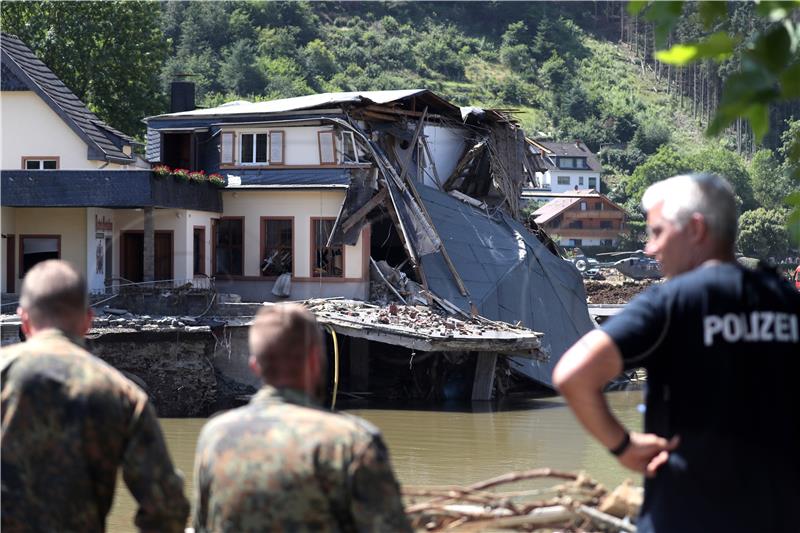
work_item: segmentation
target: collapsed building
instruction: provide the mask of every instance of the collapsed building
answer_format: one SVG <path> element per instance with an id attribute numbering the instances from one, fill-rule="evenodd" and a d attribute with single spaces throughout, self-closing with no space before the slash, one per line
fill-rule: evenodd
<path id="1" fill-rule="evenodd" d="M 506 387 L 496 381 L 497 369 L 550 386 L 551 369 L 565 349 L 592 327 L 581 277 L 574 267 L 561 258 L 544 232 L 526 226 L 520 204 L 521 192 L 544 167 L 540 156 L 511 114 L 503 110 L 457 107 L 426 89 L 322 94 L 264 102 L 234 102 L 210 109 L 194 109 L 192 94 L 173 94 L 173 101 L 184 105 L 172 113 L 147 118 L 147 155 L 150 163 L 223 176 L 222 217 L 211 221 L 211 239 L 195 239 L 195 264 L 201 273 L 213 276 L 218 291 L 237 294 L 247 301 L 307 300 L 313 298 L 337 298 L 374 303 L 371 320 L 369 308 L 347 313 L 347 305 L 315 309 L 320 320 L 342 336 L 367 340 L 347 346 L 360 367 L 411 361 L 418 350 L 439 354 L 452 365 L 463 365 L 475 399 L 488 399 L 494 386 Z M 458 344 L 401 342 L 413 337 L 414 325 L 397 326 L 389 341 L 385 330 L 400 316 L 424 316 L 414 309 L 432 308 L 459 321 L 483 323 L 481 333 L 462 334 Z M 501 343 L 487 342 L 487 329 L 524 340 L 513 350 Z M 419 395 L 449 397 L 441 382 L 437 390 Z M 375 388 L 366 379 L 353 388 Z M 411 311 L 386 313 L 387 306 Z M 373 320 L 383 311 L 383 323 Z M 365 371 L 351 369 L 352 376 Z"/>

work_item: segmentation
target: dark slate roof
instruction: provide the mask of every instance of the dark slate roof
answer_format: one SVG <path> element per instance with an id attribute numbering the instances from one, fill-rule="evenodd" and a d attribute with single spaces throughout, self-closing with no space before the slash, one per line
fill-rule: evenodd
<path id="1" fill-rule="evenodd" d="M 146 207 L 191 209 L 214 212 L 222 212 L 220 189 L 208 183 L 201 184 L 181 182 L 168 178 L 156 178 L 150 170 L 3 170 L 0 174 L 0 186 L 2 190 L 1 205 L 12 207 L 86 207 L 137 208 Z"/>
<path id="2" fill-rule="evenodd" d="M 350 169 L 286 169 L 282 170 L 262 169 L 243 170 L 239 169 L 229 171 L 221 170 L 220 173 L 227 178 L 227 189 L 258 189 L 303 188 L 346 188 L 350 182 Z"/>
<path id="3" fill-rule="evenodd" d="M 585 333 L 593 327 L 587 308 L 583 282 L 577 270 L 570 264 L 548 251 L 542 243 L 521 224 L 499 212 L 496 218 L 491 218 L 484 212 L 432 188 L 420 186 L 418 191 L 447 252 L 470 293 L 470 298 L 462 296 L 440 252 L 423 255 L 421 260 L 430 289 L 437 295 L 457 305 L 466 312 L 470 311 L 470 299 L 482 316 L 511 323 L 519 321 L 527 328 L 543 333 L 542 346 L 550 356 L 549 361 L 535 361 L 513 357 L 512 362 L 519 371 L 544 384 L 552 386 L 551 376 L 553 368 L 562 354 Z"/>
<path id="4" fill-rule="evenodd" d="M 89 147 L 89 159 L 128 163 L 135 161 L 133 157 L 125 155 L 121 150 L 122 145 L 132 143 L 131 138 L 107 125 L 88 109 L 82 101 L 17 37 L 3 32 L 0 36 L 0 47 L 4 72 L 8 70 L 21 82 L 27 85 L 28 89 L 38 94 Z"/>
<path id="5" fill-rule="evenodd" d="M 554 142 L 536 141 L 540 144 L 552 152 L 551 157 L 543 157 L 548 170 L 558 169 L 555 165 L 555 157 L 585 157 L 590 171 L 602 172 L 602 166 L 594 153 L 583 143 L 579 141 L 568 143 L 558 143 Z M 580 169 L 565 169 L 563 170 L 582 170 Z"/>

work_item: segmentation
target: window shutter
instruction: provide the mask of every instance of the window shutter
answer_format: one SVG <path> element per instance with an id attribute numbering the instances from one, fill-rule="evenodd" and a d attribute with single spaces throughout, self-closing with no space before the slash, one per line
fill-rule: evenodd
<path id="1" fill-rule="evenodd" d="M 234 144 L 235 134 L 231 132 L 226 132 L 221 134 L 221 164 L 234 164 Z"/>
<path id="2" fill-rule="evenodd" d="M 284 164 L 284 159 L 283 157 L 284 145 L 283 141 L 284 137 L 284 131 L 272 131 L 270 134 L 270 162 L 274 164 Z"/>
<path id="3" fill-rule="evenodd" d="M 319 141 L 320 159 L 320 164 L 336 164 L 334 140 L 334 133 L 331 131 L 318 132 Z"/>

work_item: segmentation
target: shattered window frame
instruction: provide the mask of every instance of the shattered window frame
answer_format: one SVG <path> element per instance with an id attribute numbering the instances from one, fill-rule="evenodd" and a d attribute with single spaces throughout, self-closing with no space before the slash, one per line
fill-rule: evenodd
<path id="1" fill-rule="evenodd" d="M 325 246 L 333 229 L 336 219 L 335 217 L 311 217 L 311 253 L 310 257 L 311 263 L 310 273 L 313 278 L 344 278 L 345 261 L 343 245 Z"/>
<path id="2" fill-rule="evenodd" d="M 347 131 L 342 131 L 340 134 L 340 142 L 341 146 L 340 153 L 342 163 L 349 163 L 358 164 L 360 162 L 353 132 Z"/>
<path id="3" fill-rule="evenodd" d="M 215 275 L 219 275 L 240 276 L 244 275 L 244 249 L 245 227 L 245 219 L 242 215 L 232 217 L 222 217 L 214 222 L 212 229 L 213 237 L 213 249 L 212 253 L 213 261 L 212 267 Z M 238 223 L 239 227 L 239 238 L 237 243 L 235 239 L 229 239 L 225 242 L 222 242 L 222 238 L 229 232 L 222 232 L 223 226 L 228 226 L 233 223 Z M 227 260 L 229 264 L 220 269 L 220 264 Z M 240 267 L 238 269 L 234 268 L 236 266 Z"/>
<path id="4" fill-rule="evenodd" d="M 294 216 L 279 217 L 269 216 L 261 216 L 260 221 L 260 256 L 259 273 L 262 277 L 275 278 L 285 273 L 294 274 Z M 274 222 L 276 226 L 281 226 L 283 222 L 288 222 L 288 228 L 284 227 L 277 230 L 278 243 L 268 243 L 271 234 L 270 227 Z M 288 240 L 284 233 L 288 230 Z"/>

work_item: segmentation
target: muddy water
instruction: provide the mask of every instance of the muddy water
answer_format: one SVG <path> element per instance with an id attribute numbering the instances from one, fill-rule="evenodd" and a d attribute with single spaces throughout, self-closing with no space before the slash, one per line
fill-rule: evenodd
<path id="1" fill-rule="evenodd" d="M 547 466 L 552 468 L 573 471 L 584 470 L 603 483 L 613 486 L 626 478 L 641 482 L 636 476 L 622 469 L 610 455 L 584 433 L 560 397 L 544 399 L 507 401 L 490 407 L 477 404 L 439 406 L 435 409 L 410 406 L 360 407 L 352 404 L 346 411 L 366 418 L 379 427 L 385 436 L 398 477 L 403 484 L 418 486 L 450 484 L 464 485 L 510 471 Z M 193 488 L 191 476 L 196 439 L 205 419 L 161 419 L 173 459 L 186 476 L 186 493 L 191 495 Z M 641 429 L 641 415 L 636 408 L 642 401 L 642 392 L 617 392 L 607 395 L 609 402 L 622 421 L 631 429 Z M 125 488 L 120 484 L 108 524 L 109 532 L 136 531 L 131 521 L 137 507 Z"/>

